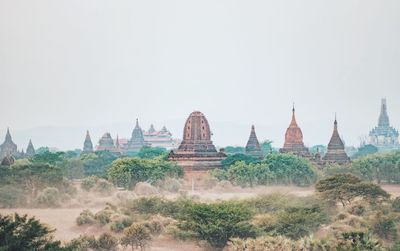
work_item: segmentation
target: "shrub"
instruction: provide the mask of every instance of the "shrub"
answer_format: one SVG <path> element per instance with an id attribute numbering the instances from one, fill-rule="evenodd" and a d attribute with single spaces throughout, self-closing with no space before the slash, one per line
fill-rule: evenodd
<path id="1" fill-rule="evenodd" d="M 90 225 L 94 223 L 95 221 L 94 214 L 89 210 L 85 210 L 80 213 L 81 214 L 77 217 L 76 221 L 77 225 L 82 225 L 86 224 Z"/>
<path id="2" fill-rule="evenodd" d="M 98 224 L 103 225 L 105 225 L 111 222 L 111 216 L 113 213 L 113 211 L 106 209 L 100 211 L 95 214 L 94 218 Z"/>
<path id="3" fill-rule="evenodd" d="M 94 236 L 93 236 L 82 235 L 77 238 L 73 239 L 68 243 L 65 246 L 66 250 L 77 251 L 87 251 L 90 249 L 96 248 L 97 245 L 96 240 Z"/>
<path id="4" fill-rule="evenodd" d="M 111 195 L 114 190 L 114 185 L 106 180 L 102 179 L 98 179 L 94 187 L 93 186 L 93 191 L 106 196 Z"/>
<path id="5" fill-rule="evenodd" d="M 131 246 L 133 250 L 134 247 L 140 247 L 142 251 L 143 250 L 151 239 L 151 235 L 150 232 L 147 227 L 142 224 L 138 224 L 136 223 L 124 230 L 124 235 L 121 240 L 121 244 L 124 246 Z"/>
<path id="6" fill-rule="evenodd" d="M 386 240 L 393 240 L 397 239 L 397 230 L 396 225 L 393 219 L 389 217 L 382 217 L 378 219 L 377 219 L 375 223 L 373 225 L 373 232 L 379 236 L 380 237 Z"/>
<path id="7" fill-rule="evenodd" d="M 161 184 L 161 188 L 169 192 L 176 193 L 180 190 L 182 186 L 178 179 L 171 178 L 166 178 Z"/>
<path id="8" fill-rule="evenodd" d="M 361 204 L 354 204 L 356 205 L 352 205 L 348 210 L 349 213 L 354 215 L 361 216 L 365 214 L 366 210 L 366 206 Z"/>
<path id="9" fill-rule="evenodd" d="M 134 192 L 138 195 L 153 195 L 158 194 L 158 192 L 157 188 L 148 183 L 144 182 L 140 182 L 138 183 L 137 183 L 134 189 Z"/>
<path id="10" fill-rule="evenodd" d="M 90 176 L 86 178 L 82 181 L 81 186 L 82 189 L 88 192 L 94 187 L 97 182 L 99 178 L 95 176 Z"/>
<path id="11" fill-rule="evenodd" d="M 110 228 L 113 232 L 121 232 L 126 228 L 132 225 L 133 221 L 130 217 L 126 216 L 119 216 L 118 218 L 111 223 Z"/>
<path id="12" fill-rule="evenodd" d="M 0 188 L 0 207 L 4 208 L 8 208 L 22 206 L 26 204 L 26 198 L 23 190 L 20 188 L 14 185 L 6 185 L 1 187 Z"/>
<path id="13" fill-rule="evenodd" d="M 164 226 L 162 222 L 160 220 L 156 219 L 152 219 L 152 220 L 145 223 L 144 226 L 148 228 L 150 232 L 150 234 L 154 236 L 158 236 L 164 230 Z"/>
<path id="14" fill-rule="evenodd" d="M 60 194 L 58 189 L 53 187 L 47 187 L 49 188 L 45 188 L 42 192 L 41 191 L 38 195 L 36 199 L 37 204 L 43 206 L 51 207 L 55 207 L 59 206 L 60 202 Z"/>
<path id="15" fill-rule="evenodd" d="M 97 250 L 112 251 L 117 250 L 118 242 L 117 238 L 108 233 L 102 233 L 104 234 L 100 235 L 96 242 Z"/>
<path id="16" fill-rule="evenodd" d="M 392 203 L 392 205 L 393 211 L 398 212 L 400 212 L 400 197 L 396 197 Z"/>

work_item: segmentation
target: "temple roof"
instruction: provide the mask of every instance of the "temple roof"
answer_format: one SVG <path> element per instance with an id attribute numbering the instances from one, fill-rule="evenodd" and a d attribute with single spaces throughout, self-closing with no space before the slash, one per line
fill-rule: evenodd
<path id="1" fill-rule="evenodd" d="M 262 153 L 260 145 L 257 137 L 255 132 L 255 128 L 254 125 L 252 125 L 251 130 L 251 132 L 247 143 L 245 149 L 246 153 L 257 157 L 262 157 L 263 154 Z"/>
<path id="2" fill-rule="evenodd" d="M 334 123 L 334 128 L 333 133 L 331 137 L 330 141 L 328 145 L 328 150 L 331 149 L 345 149 L 344 144 L 342 140 L 339 135 L 338 130 L 337 122 L 336 117 Z"/>
<path id="3" fill-rule="evenodd" d="M 7 131 L 4 143 L 1 145 L 2 147 L 5 146 L 11 146 L 16 148 L 17 147 L 15 143 L 13 141 L 8 127 L 7 130 Z"/>
<path id="4" fill-rule="evenodd" d="M 153 124 L 151 124 L 150 129 L 149 127 L 148 133 L 153 134 L 151 133 L 156 133 L 156 131 Z"/>
<path id="5" fill-rule="evenodd" d="M 31 140 L 29 140 L 29 143 L 27 148 L 26 153 L 28 156 L 32 156 L 35 155 L 35 150 L 33 144 Z"/>
<path id="6" fill-rule="evenodd" d="M 285 141 L 284 148 L 290 147 L 293 146 L 304 146 L 303 139 L 303 135 L 301 130 L 297 123 L 295 113 L 295 109 L 293 106 L 292 113 L 292 118 L 289 126 L 287 129 L 285 136 Z"/>
<path id="7" fill-rule="evenodd" d="M 85 139 L 84 143 L 83 152 L 86 153 L 93 152 L 93 145 L 90 135 L 89 131 L 87 130 Z"/>

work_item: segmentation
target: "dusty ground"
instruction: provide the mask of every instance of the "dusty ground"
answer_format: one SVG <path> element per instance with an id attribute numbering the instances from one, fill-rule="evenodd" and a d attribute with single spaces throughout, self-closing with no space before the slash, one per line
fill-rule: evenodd
<path id="1" fill-rule="evenodd" d="M 12 214 L 16 212 L 20 214 L 27 214 L 30 216 L 34 216 L 43 223 L 47 224 L 52 228 L 56 229 L 55 238 L 64 241 L 68 241 L 83 234 L 99 235 L 105 230 L 90 226 L 76 226 L 75 221 L 81 211 L 85 209 L 89 209 L 95 212 L 103 209 L 107 201 L 106 197 L 91 204 L 91 207 L 71 206 L 68 208 L 46 209 L 27 209 L 23 208 L 9 209 L 0 209 L 0 214 Z M 239 199 L 253 197 L 261 194 L 276 193 L 276 192 L 296 195 L 297 196 L 306 196 L 314 194 L 314 188 L 291 187 L 283 186 L 260 187 L 252 188 L 243 188 L 235 187 L 219 190 L 218 189 L 189 191 L 187 195 L 193 195 L 205 201 L 216 200 Z M 181 251 L 186 250 L 197 251 L 201 249 L 191 242 L 180 242 L 163 238 L 162 237 L 153 241 L 149 250 L 154 251 Z M 400 185 L 382 185 L 382 187 L 394 197 L 400 196 Z M 172 194 L 166 197 L 174 197 Z"/>

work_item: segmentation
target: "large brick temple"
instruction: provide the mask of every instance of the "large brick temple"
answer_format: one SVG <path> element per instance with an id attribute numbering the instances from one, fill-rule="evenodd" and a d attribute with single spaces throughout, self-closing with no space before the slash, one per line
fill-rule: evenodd
<path id="1" fill-rule="evenodd" d="M 192 181 L 198 179 L 206 172 L 213 169 L 221 167 L 221 161 L 227 156 L 221 151 L 217 151 L 211 139 L 211 132 L 209 124 L 205 116 L 200 111 L 193 111 L 186 121 L 183 133 L 183 140 L 177 150 L 172 150 L 167 159 L 175 162 L 184 169 L 185 178 Z"/>
<path id="2" fill-rule="evenodd" d="M 263 157 L 262 149 L 261 148 L 257 137 L 256 134 L 254 125 L 252 125 L 251 130 L 251 132 L 247 143 L 245 149 L 246 154 L 253 156 L 257 158 L 262 159 Z"/>

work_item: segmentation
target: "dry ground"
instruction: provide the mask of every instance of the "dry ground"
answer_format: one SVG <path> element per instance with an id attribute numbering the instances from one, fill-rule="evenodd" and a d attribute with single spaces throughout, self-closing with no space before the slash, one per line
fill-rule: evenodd
<path id="1" fill-rule="evenodd" d="M 12 213 L 27 214 L 30 216 L 34 216 L 42 222 L 56 229 L 55 234 L 56 239 L 64 241 L 68 241 L 83 234 L 99 235 L 107 230 L 92 226 L 77 226 L 75 220 L 83 209 L 89 209 L 95 212 L 103 209 L 107 200 L 104 198 L 92 204 L 92 207 L 82 207 L 77 205 L 73 207 L 66 208 L 46 209 L 28 209 L 24 208 L 6 209 L 0 209 L 0 214 L 14 214 Z M 233 187 L 222 191 L 217 189 L 207 190 L 197 190 L 188 192 L 189 195 L 193 195 L 204 201 L 217 200 L 238 199 L 247 198 L 259 195 L 280 192 L 278 193 L 292 194 L 298 196 L 307 196 L 314 193 L 314 188 L 310 188 L 279 186 L 261 187 L 245 188 Z M 180 242 L 160 237 L 152 242 L 149 250 L 154 251 L 181 251 L 186 250 L 197 251 L 201 249 L 191 242 Z M 394 197 L 400 196 L 400 185 L 382 185 L 382 187 Z M 174 197 L 172 194 L 166 197 Z"/>

